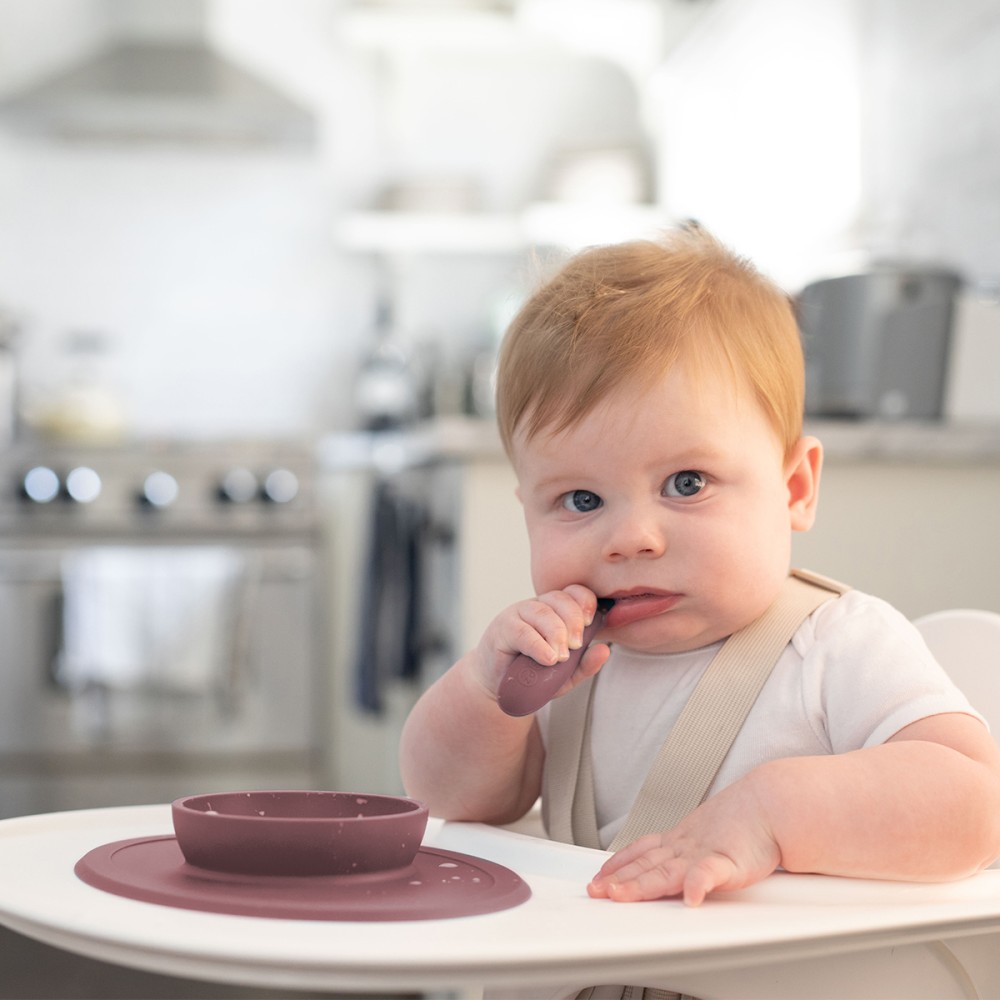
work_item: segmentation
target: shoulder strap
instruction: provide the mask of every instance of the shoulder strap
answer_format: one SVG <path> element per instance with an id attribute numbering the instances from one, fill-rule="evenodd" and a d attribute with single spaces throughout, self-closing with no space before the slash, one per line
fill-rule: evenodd
<path id="1" fill-rule="evenodd" d="M 578 685 L 564 696 L 550 703 L 549 727 L 543 778 L 542 807 L 543 824 L 550 839 L 561 842 L 600 849 L 597 825 L 591 755 L 583 749 L 589 745 L 589 723 L 595 676 Z"/>
<path id="2" fill-rule="evenodd" d="M 702 801 L 772 669 L 802 621 L 820 605 L 850 588 L 816 574 L 797 570 L 791 574 L 773 605 L 756 621 L 728 638 L 707 668 L 659 752 L 626 821 L 610 848 L 616 849 L 648 832 L 671 828 Z M 579 686 L 552 705 L 546 767 L 545 818 L 550 838 L 599 848 L 589 744 L 590 701 L 593 695 L 593 681 Z"/>
<path id="3" fill-rule="evenodd" d="M 729 637 L 707 668 L 659 752 L 626 821 L 610 847 L 614 851 L 646 833 L 671 828 L 701 803 L 766 681 L 798 627 L 818 607 L 847 588 L 811 574 L 793 573 L 787 580 L 778 598 L 758 620 Z"/>

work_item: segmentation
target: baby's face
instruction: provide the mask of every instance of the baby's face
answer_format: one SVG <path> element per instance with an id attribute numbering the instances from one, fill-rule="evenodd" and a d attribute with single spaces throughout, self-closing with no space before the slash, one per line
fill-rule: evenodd
<path id="1" fill-rule="evenodd" d="M 624 387 L 566 432 L 515 439 L 514 462 L 531 545 L 533 581 L 538 594 L 577 582 L 617 602 L 607 619 L 605 638 L 642 651 L 676 653 L 720 640 L 758 617 L 774 599 L 788 571 L 792 530 L 797 527 L 781 443 L 755 400 L 724 377 L 701 377 L 694 383 L 677 367 L 650 390 L 639 395 Z"/>

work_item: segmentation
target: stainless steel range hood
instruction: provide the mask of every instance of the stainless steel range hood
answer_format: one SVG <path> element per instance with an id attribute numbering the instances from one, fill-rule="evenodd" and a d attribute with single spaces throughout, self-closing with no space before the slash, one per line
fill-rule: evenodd
<path id="1" fill-rule="evenodd" d="M 256 74 L 231 61 L 208 42 L 205 27 L 205 4 L 200 0 L 160 2 L 158 10 L 170 9 L 175 22 L 167 27 L 136 24 L 136 11 L 158 9 L 135 0 L 125 4 L 112 0 L 108 6 L 110 30 L 107 42 L 74 65 L 0 101 L 0 123 L 19 131 L 56 140 L 84 142 L 160 143 L 290 148 L 309 148 L 315 137 L 315 118 L 310 112 Z M 177 13 L 183 13 L 183 30 L 178 30 Z"/>

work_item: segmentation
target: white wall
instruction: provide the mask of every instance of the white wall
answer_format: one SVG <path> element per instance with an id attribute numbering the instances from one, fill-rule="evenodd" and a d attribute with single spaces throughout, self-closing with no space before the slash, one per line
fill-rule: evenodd
<path id="1" fill-rule="evenodd" d="M 135 430 L 147 434 L 289 433 L 331 419 L 336 408 L 327 401 L 327 388 L 338 366 L 354 362 L 348 332 L 365 322 L 350 284 L 356 268 L 336 252 L 329 226 L 329 180 L 314 161 L 269 155 L 231 155 L 74 149 L 54 154 L 48 149 L 30 145 L 4 156 L 0 200 L 0 297 L 24 316 L 26 335 L 22 354 L 28 392 L 56 390 L 66 371 L 60 355 L 68 332 L 81 329 L 107 332 L 112 346 L 108 376 L 125 397 Z"/>
<path id="2" fill-rule="evenodd" d="M 823 267 L 826 259 L 853 244 L 862 195 L 860 27 L 856 2 L 845 0 L 716 0 L 703 19 L 669 57 L 654 82 L 662 132 L 660 194 L 671 215 L 697 219 L 791 290 L 797 288 Z"/>
<path id="3" fill-rule="evenodd" d="M 793 290 L 826 271 L 875 256 L 930 260 L 955 266 L 973 283 L 996 284 L 1000 271 L 1000 120 L 995 111 L 1000 87 L 1000 5 L 994 0 L 966 0 L 947 4 L 929 0 L 716 0 L 707 15 L 665 63 L 656 85 L 662 129 L 661 195 L 673 215 L 698 217 Z"/>
<path id="4" fill-rule="evenodd" d="M 324 0 L 209 0 L 210 35 L 229 55 L 251 65 L 317 114 L 319 147 L 311 154 L 58 144 L 0 133 L 0 305 L 23 319 L 26 395 L 41 395 L 64 377 L 63 343 L 78 329 L 104 331 L 113 347 L 107 366 L 109 379 L 125 400 L 134 434 L 187 436 L 316 434 L 351 426 L 353 376 L 371 331 L 379 273 L 373 255 L 349 255 L 337 243 L 337 219 L 344 210 L 372 207 L 386 183 L 445 174 L 471 178 L 482 197 L 476 208 L 507 211 L 540 187 L 548 156 L 563 145 L 631 141 L 640 132 L 634 88 L 609 65 L 535 40 L 485 52 L 453 48 L 391 60 L 384 50 L 348 47 L 341 27 L 342 4 Z M 494 314 L 527 276 L 523 261 L 512 255 L 457 254 L 392 261 L 401 333 L 411 343 L 436 341 L 446 355 L 463 353 L 494 337 Z M 101 38 L 108 12 L 97 0 L 0 0 L 0 90 L 72 59 Z"/>
<path id="5" fill-rule="evenodd" d="M 889 253 L 942 260 L 960 268 L 972 282 L 996 283 L 1000 272 L 1000 119 L 995 110 L 1000 88 L 1000 4 L 993 0 L 967 0 L 944 4 L 928 0 L 874 0 L 866 10 L 866 62 L 869 73 L 865 142 L 867 194 L 865 210 L 873 245 Z"/>

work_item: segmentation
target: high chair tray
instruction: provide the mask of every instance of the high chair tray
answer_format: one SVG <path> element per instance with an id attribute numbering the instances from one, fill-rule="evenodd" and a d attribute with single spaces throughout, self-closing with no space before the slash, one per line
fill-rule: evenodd
<path id="1" fill-rule="evenodd" d="M 463 853 L 511 869 L 531 887 L 529 900 L 499 912 L 451 918 L 377 922 L 280 919 L 195 911 L 139 901 L 92 888 L 73 873 L 79 859 L 101 845 L 129 839 L 163 837 L 172 831 L 169 805 L 66 812 L 0 821 L 0 923 L 50 944 L 94 958 L 162 973 L 262 987 L 362 991 L 452 990 L 485 984 L 502 988 L 531 983 L 570 989 L 607 982 L 660 984 L 698 996 L 935 996 L 965 996 L 971 978 L 982 996 L 1000 996 L 1000 970 L 995 959 L 1000 938 L 1000 871 L 994 869 L 952 884 L 908 884 L 778 873 L 749 889 L 716 895 L 694 910 L 674 900 L 624 905 L 587 897 L 586 884 L 607 855 L 480 825 L 430 821 L 422 846 L 430 851 Z"/>

